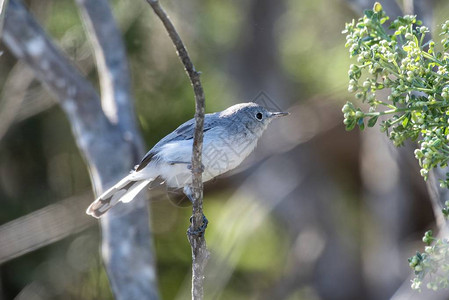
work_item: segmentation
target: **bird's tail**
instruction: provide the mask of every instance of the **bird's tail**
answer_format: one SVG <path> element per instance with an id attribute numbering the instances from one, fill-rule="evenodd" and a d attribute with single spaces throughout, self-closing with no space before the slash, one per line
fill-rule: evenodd
<path id="1" fill-rule="evenodd" d="M 154 179 L 139 180 L 133 179 L 132 174 L 121 180 L 116 184 L 101 195 L 87 208 L 86 213 L 96 218 L 99 218 L 120 201 L 124 203 L 129 202 L 135 198 L 139 192 L 149 184 Z"/>

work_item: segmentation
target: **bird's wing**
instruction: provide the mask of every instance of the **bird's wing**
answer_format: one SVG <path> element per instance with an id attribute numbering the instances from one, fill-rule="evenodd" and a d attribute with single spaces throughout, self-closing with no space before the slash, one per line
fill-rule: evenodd
<path id="1" fill-rule="evenodd" d="M 135 171 L 137 172 L 141 170 L 149 164 L 157 153 L 161 146 L 170 142 L 181 140 L 188 140 L 193 139 L 194 132 L 195 128 L 195 122 L 193 118 L 181 125 L 171 133 L 166 136 L 157 143 L 143 158 L 139 164 L 135 166 Z M 213 119 L 210 113 L 207 118 L 205 118 L 203 130 L 203 133 L 208 131 L 213 127 L 215 122 L 214 117 Z"/>

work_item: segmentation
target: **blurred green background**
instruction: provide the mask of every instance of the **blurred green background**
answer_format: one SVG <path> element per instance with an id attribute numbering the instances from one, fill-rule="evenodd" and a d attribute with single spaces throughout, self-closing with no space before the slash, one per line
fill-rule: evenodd
<path id="1" fill-rule="evenodd" d="M 185 42 L 197 69 L 201 70 L 208 112 L 221 110 L 235 103 L 252 101 L 262 91 L 278 106 L 292 113 L 288 120 L 279 121 L 266 133 L 256 151 L 240 169 L 207 185 L 205 191 L 205 212 L 210 222 L 206 236 L 212 256 L 206 279 L 206 299 L 387 299 L 405 282 L 409 274 L 407 259 L 424 246 L 419 242 L 423 232 L 433 226 L 433 215 L 424 184 L 418 173 L 410 145 L 395 153 L 373 128 L 362 134 L 357 131 L 346 133 L 342 124 L 341 105 L 352 97 L 347 91 L 347 70 L 350 63 L 342 31 L 346 22 L 359 17 L 345 1 L 317 0 L 259 0 L 223 1 L 201 0 L 162 1 Z M 88 172 L 73 139 L 68 121 L 52 95 L 2 46 L 0 61 L 0 250 L 4 260 L 0 266 L 0 299 L 113 299 L 100 258 L 100 237 L 98 223 L 83 212 L 93 198 Z M 114 0 L 110 2 L 126 43 L 140 128 L 149 149 L 160 139 L 194 114 L 193 92 L 183 68 L 165 31 L 145 1 Z M 186 234 L 191 208 L 181 197 L 167 193 L 163 189 L 149 197 L 161 299 L 185 299 L 189 297 L 191 253 Z M 70 0 L 31 0 L 26 4 L 49 34 L 78 68 L 98 87 L 98 82 L 92 50 L 87 40 L 76 4 Z M 434 1 L 435 24 L 449 18 L 449 2 Z M 7 100 L 15 83 L 14 104 Z M 16 245 L 30 245 L 14 253 Z"/>

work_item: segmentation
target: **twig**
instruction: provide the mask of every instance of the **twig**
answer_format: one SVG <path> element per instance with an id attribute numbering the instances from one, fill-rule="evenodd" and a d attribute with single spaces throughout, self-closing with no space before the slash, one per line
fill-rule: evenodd
<path id="1" fill-rule="evenodd" d="M 200 80 L 200 74 L 195 68 L 182 41 L 173 24 L 166 13 L 157 0 L 147 0 L 165 27 L 177 51 L 177 53 L 184 66 L 193 87 L 195 98 L 195 126 L 192 157 L 192 183 L 191 190 L 194 198 L 193 205 L 192 223 L 189 229 L 190 232 L 197 232 L 203 223 L 203 202 L 202 163 L 203 130 L 205 106 L 205 95 Z M 208 256 L 204 234 L 194 235 L 189 233 L 188 237 L 192 250 L 192 299 L 202 299 L 203 295 L 204 269 L 207 262 Z"/>

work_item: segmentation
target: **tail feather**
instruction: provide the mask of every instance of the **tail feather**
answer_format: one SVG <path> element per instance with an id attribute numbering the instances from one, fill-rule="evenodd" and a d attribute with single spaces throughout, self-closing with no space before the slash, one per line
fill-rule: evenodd
<path id="1" fill-rule="evenodd" d="M 96 218 L 99 218 L 120 201 L 127 203 L 133 200 L 141 190 L 147 186 L 153 179 L 139 180 L 131 180 L 128 176 L 123 179 L 116 184 L 101 195 L 90 205 L 86 211 L 86 213 Z"/>
<path id="2" fill-rule="evenodd" d="M 147 186 L 150 182 L 150 180 L 141 180 L 143 181 L 139 181 L 132 185 L 127 191 L 120 199 L 123 203 L 127 203 L 133 200 L 141 190 Z"/>

